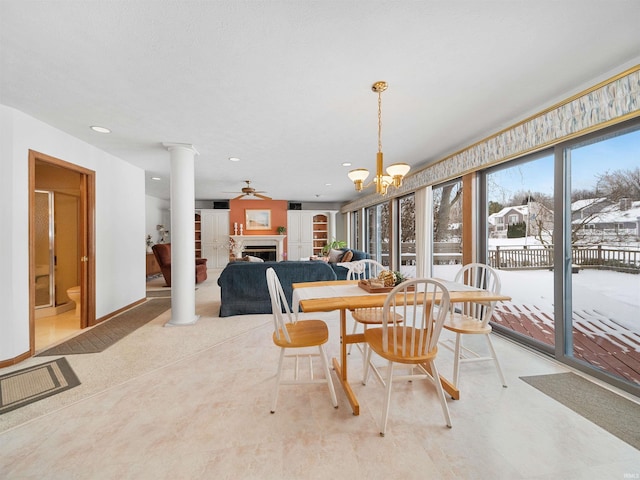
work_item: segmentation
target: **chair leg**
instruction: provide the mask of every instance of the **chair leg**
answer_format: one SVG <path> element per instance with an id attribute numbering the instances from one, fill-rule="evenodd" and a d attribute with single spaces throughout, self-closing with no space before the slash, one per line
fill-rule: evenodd
<path id="1" fill-rule="evenodd" d="M 504 388 L 507 388 L 506 380 L 502 371 L 493 345 L 489 335 L 485 335 L 487 340 L 488 345 L 491 352 L 492 358 L 501 381 Z"/>
<path id="2" fill-rule="evenodd" d="M 357 329 L 358 325 L 359 322 L 354 319 L 354 325 L 352 331 L 352 335 L 357 333 Z M 351 354 L 351 350 L 354 344 L 349 344 L 348 353 L 349 354 Z"/>
<path id="3" fill-rule="evenodd" d="M 285 349 L 281 348 L 277 374 L 276 377 L 275 388 L 273 396 L 272 403 L 271 414 L 275 413 L 278 397 L 282 371 L 283 362 L 285 354 Z"/>
<path id="4" fill-rule="evenodd" d="M 388 365 L 386 383 L 386 392 L 383 407 L 383 409 L 380 426 L 380 436 L 384 436 L 386 432 L 387 421 L 390 404 L 392 382 L 393 368 L 393 362 L 389 360 Z"/>
<path id="5" fill-rule="evenodd" d="M 331 376 L 327 358 L 325 350 L 323 345 L 319 345 L 320 356 L 327 382 L 331 397 L 332 403 L 334 408 L 338 408 L 338 405 L 335 391 Z"/>
<path id="6" fill-rule="evenodd" d="M 443 411 L 447 427 L 452 428 L 452 426 L 449 409 L 446 401 L 439 374 L 434 361 L 433 360 L 429 362 L 430 370 L 432 376 L 432 380 L 436 389 Z"/>
<path id="7" fill-rule="evenodd" d="M 369 375 L 369 368 L 371 360 L 372 352 L 370 348 L 367 350 L 367 354 L 365 358 L 365 361 L 363 369 L 363 377 L 362 381 L 363 385 L 366 385 Z"/>
<path id="8" fill-rule="evenodd" d="M 367 354 L 369 350 L 368 345 L 365 341 L 362 346 L 363 362 L 363 373 L 368 371 L 367 365 L 371 357 Z M 362 385 L 366 385 L 366 379 L 363 375 Z M 364 324 L 363 324 L 363 329 L 365 333 L 368 325 Z M 374 367 L 372 366 L 372 368 L 376 368 Z"/>
<path id="9" fill-rule="evenodd" d="M 365 344 L 366 348 L 366 355 L 364 359 L 362 384 L 366 386 L 370 375 L 371 370 L 384 388 L 386 385 L 385 381 L 383 378 L 377 367 L 373 364 L 371 359 L 372 355 L 372 349 Z"/>
<path id="10" fill-rule="evenodd" d="M 462 350 L 462 341 L 460 333 L 456 333 L 456 336 L 454 352 L 453 380 L 453 384 L 457 389 L 459 375 L 460 361 Z"/>

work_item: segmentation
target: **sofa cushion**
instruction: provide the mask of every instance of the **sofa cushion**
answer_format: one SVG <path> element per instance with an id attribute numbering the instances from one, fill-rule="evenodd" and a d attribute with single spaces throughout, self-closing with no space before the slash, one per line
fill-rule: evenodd
<path id="1" fill-rule="evenodd" d="M 341 262 L 349 262 L 352 260 L 353 256 L 353 251 L 351 250 L 347 250 L 343 255 L 340 261 Z"/>
<path id="2" fill-rule="evenodd" d="M 342 250 L 331 249 L 328 256 L 328 262 L 331 263 L 337 263 L 341 261 L 341 259 L 345 252 Z"/>
<path id="3" fill-rule="evenodd" d="M 281 283 L 290 307 L 292 300 L 292 283 L 316 281 L 336 280 L 336 274 L 329 264 L 322 262 L 298 261 L 285 261 L 281 262 L 230 262 L 221 273 L 218 279 L 218 284 L 221 288 L 221 296 L 220 317 L 250 314 L 266 314 L 271 313 L 271 303 L 266 280 L 266 271 L 269 267 L 273 267 Z"/>

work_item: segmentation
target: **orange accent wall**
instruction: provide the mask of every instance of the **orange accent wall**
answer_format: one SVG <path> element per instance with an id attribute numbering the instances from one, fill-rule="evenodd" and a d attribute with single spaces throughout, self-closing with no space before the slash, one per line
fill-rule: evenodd
<path id="1" fill-rule="evenodd" d="M 238 223 L 238 234 L 240 234 L 239 227 L 241 224 L 245 227 L 243 230 L 243 235 L 277 235 L 277 227 L 282 226 L 287 227 L 287 219 L 288 201 L 284 200 L 230 200 L 229 204 L 230 210 L 229 216 L 230 222 L 229 230 L 232 235 L 234 231 L 234 223 Z M 245 209 L 267 210 L 271 210 L 271 225 L 273 227 L 269 230 L 246 230 Z"/>

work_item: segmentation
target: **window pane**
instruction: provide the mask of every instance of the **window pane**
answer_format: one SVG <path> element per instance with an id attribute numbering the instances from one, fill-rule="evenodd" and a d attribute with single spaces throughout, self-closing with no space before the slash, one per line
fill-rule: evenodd
<path id="1" fill-rule="evenodd" d="M 363 249 L 362 243 L 362 239 L 360 237 L 361 233 L 360 228 L 360 211 L 355 211 L 351 213 L 351 219 L 352 221 L 351 226 L 352 244 L 351 242 L 352 248 L 359 249 Z"/>
<path id="2" fill-rule="evenodd" d="M 640 309 L 640 129 L 623 135 L 607 137 L 569 150 L 571 174 L 571 227 L 573 272 L 571 276 L 571 297 L 573 351 L 568 354 L 585 361 L 596 368 L 640 386 L 640 324 L 638 320 Z"/>
<path id="3" fill-rule="evenodd" d="M 405 277 L 416 278 L 416 247 L 415 224 L 415 195 L 411 194 L 399 199 L 399 212 L 400 224 L 399 228 L 400 242 L 400 271 Z"/>
<path id="4" fill-rule="evenodd" d="M 512 297 L 512 301 L 498 303 L 492 322 L 515 334 L 519 335 L 550 350 L 555 343 L 554 330 L 554 321 L 553 224 L 554 157 L 551 153 L 525 162 L 513 163 L 489 171 L 486 176 L 488 250 L 487 263 L 498 271 L 502 286 L 502 292 Z"/>
<path id="5" fill-rule="evenodd" d="M 366 222 L 366 236 L 367 248 L 365 249 L 371 256 L 371 258 L 388 267 L 390 265 L 389 250 L 390 227 L 389 204 L 386 202 L 365 209 Z"/>
<path id="6" fill-rule="evenodd" d="M 462 237 L 462 181 L 456 182 L 433 188 L 433 277 L 452 280 L 459 269 L 462 262 L 462 251 L 461 247 Z"/>

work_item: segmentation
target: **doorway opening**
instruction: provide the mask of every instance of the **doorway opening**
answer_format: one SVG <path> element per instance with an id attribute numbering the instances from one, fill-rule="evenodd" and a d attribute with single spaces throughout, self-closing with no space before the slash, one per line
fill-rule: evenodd
<path id="1" fill-rule="evenodd" d="M 95 324 L 95 300 L 94 233 L 93 224 L 95 175 L 92 171 L 31 150 L 29 155 L 30 187 L 30 203 L 29 207 L 30 223 L 30 348 L 32 354 L 75 334 L 82 328 Z"/>

